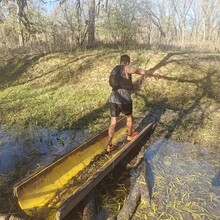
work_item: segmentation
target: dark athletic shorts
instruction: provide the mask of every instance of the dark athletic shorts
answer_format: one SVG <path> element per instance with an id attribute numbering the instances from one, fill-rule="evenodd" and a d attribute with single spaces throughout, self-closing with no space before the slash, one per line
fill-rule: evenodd
<path id="1" fill-rule="evenodd" d="M 110 107 L 110 113 L 111 117 L 118 117 L 120 113 L 122 113 L 127 116 L 131 115 L 132 113 L 132 103 L 126 104 L 121 104 L 109 103 Z"/>

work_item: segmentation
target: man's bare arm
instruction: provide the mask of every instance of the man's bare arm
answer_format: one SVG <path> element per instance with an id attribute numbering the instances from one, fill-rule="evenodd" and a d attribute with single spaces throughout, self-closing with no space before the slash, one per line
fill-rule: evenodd
<path id="1" fill-rule="evenodd" d="M 129 74 L 134 74 L 145 75 L 151 77 L 151 76 L 157 78 L 157 79 L 159 78 L 159 74 L 155 73 L 152 71 L 139 68 L 129 65 L 127 65 L 126 68 L 126 72 Z"/>

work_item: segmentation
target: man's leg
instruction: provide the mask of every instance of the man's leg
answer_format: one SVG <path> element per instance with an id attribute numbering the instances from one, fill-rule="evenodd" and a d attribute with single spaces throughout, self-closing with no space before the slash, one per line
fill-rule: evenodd
<path id="1" fill-rule="evenodd" d="M 122 113 L 125 114 L 126 118 L 126 124 L 128 132 L 128 136 L 132 135 L 133 123 L 132 108 L 132 103 L 127 103 L 129 104 L 122 104 L 121 107 Z"/>
<path id="2" fill-rule="evenodd" d="M 129 136 L 133 134 L 132 133 L 133 121 L 132 119 L 133 119 L 132 116 L 133 115 L 130 115 L 126 116 L 126 125 L 128 130 L 128 134 Z"/>
<path id="3" fill-rule="evenodd" d="M 115 131 L 115 130 L 117 123 L 117 117 L 111 117 L 111 121 L 108 129 L 108 144 L 111 145 L 112 145 L 112 141 Z"/>
<path id="4" fill-rule="evenodd" d="M 133 119 L 132 115 L 128 115 L 130 116 L 126 116 L 127 120 L 126 125 L 127 125 L 128 133 L 127 140 L 130 141 L 136 136 L 138 135 L 138 132 L 134 131 L 136 132 L 133 132 Z"/>

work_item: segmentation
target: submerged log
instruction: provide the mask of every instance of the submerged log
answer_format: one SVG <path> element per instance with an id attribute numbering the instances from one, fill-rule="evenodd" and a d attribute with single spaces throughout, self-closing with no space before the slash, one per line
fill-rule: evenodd
<path id="1" fill-rule="evenodd" d="M 127 220 L 131 219 L 136 210 L 139 203 L 141 201 L 146 204 L 146 203 L 150 201 L 147 184 L 147 164 L 145 160 L 144 159 L 144 154 L 145 150 L 143 146 L 136 159 L 135 165 L 137 166 L 136 180 L 128 196 L 124 205 L 120 211 L 117 217 L 117 220 L 122 220 L 126 219 Z M 134 166 L 129 165 L 128 168 L 134 168 Z"/>
<path id="2" fill-rule="evenodd" d="M 95 197 L 95 192 L 93 191 L 85 198 L 85 202 L 83 210 L 83 220 L 96 220 L 96 212 Z"/>

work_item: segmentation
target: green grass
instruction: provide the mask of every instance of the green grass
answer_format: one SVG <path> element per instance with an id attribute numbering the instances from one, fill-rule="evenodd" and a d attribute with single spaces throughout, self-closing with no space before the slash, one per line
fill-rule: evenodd
<path id="1" fill-rule="evenodd" d="M 12 69 L 5 69 L 3 64 L 1 78 L 8 79 L 7 83 L 1 79 L 0 103 L 2 116 L 0 120 L 1 124 L 6 124 L 9 126 L 16 124 L 22 127 L 33 126 L 37 125 L 45 127 L 53 127 L 61 129 L 65 129 L 73 127 L 81 127 L 93 122 L 96 118 L 101 118 L 106 117 L 107 108 L 105 107 L 110 91 L 107 83 L 107 79 L 111 66 L 107 66 L 103 59 L 106 55 L 106 60 L 112 59 L 112 55 L 111 51 L 107 52 L 92 51 L 83 56 L 83 53 L 67 55 L 63 54 L 51 54 L 43 56 L 23 72 Z M 10 71 L 15 71 L 11 78 L 6 77 Z M 97 111 L 99 115 L 91 114 L 92 111 Z M 14 80 L 15 75 L 18 77 Z M 85 116 L 85 120 L 81 119 Z M 17 62 L 15 57 L 15 63 Z"/>
<path id="2" fill-rule="evenodd" d="M 141 112 L 145 109 L 151 108 L 156 109 L 160 108 L 165 109 L 160 120 L 162 130 L 172 130 L 176 132 L 170 132 L 171 137 L 176 140 L 192 142 L 205 145 L 218 145 L 220 140 L 218 136 L 220 129 L 218 123 L 220 116 L 219 106 L 220 100 L 220 89 L 218 85 L 220 74 L 219 69 L 220 65 L 219 63 L 220 57 L 216 55 L 196 54 L 185 54 L 181 55 L 174 55 L 160 64 L 160 70 L 162 77 L 159 81 L 155 81 L 152 79 L 145 80 L 140 91 L 134 96 L 140 99 L 135 102 L 135 109 Z"/>
<path id="3" fill-rule="evenodd" d="M 190 138 L 183 133 L 188 132 L 191 138 L 204 143 L 203 139 L 205 134 L 205 143 L 215 144 L 219 141 L 214 138 L 218 136 L 219 130 L 219 126 L 215 123 L 219 117 L 219 102 L 220 102 L 218 81 L 220 76 L 219 71 L 219 54 L 185 53 L 170 53 L 154 52 L 146 50 L 135 50 L 129 51 L 107 50 L 97 50 L 79 51 L 71 54 L 57 53 L 52 54 L 16 55 L 2 58 L 0 64 L 0 108 L 1 113 L 0 124 L 10 126 L 15 124 L 23 128 L 34 126 L 52 127 L 60 129 L 79 128 L 87 127 L 92 131 L 103 129 L 109 121 L 109 115 L 107 101 L 111 90 L 108 84 L 108 77 L 111 70 L 118 62 L 120 54 L 127 53 L 131 56 L 132 64 L 140 67 L 147 68 L 155 67 L 155 70 L 161 74 L 162 78 L 157 81 L 152 78 L 146 78 L 138 91 L 133 94 L 134 106 L 134 115 L 138 117 L 144 117 L 147 111 L 158 109 L 164 109 L 164 114 L 160 116 L 165 119 L 164 123 L 166 128 L 172 129 L 175 125 L 175 138 L 183 140 Z M 178 115 L 174 120 L 167 121 L 166 113 L 169 109 L 169 118 L 173 115 Z M 137 79 L 138 75 L 133 78 Z"/>

